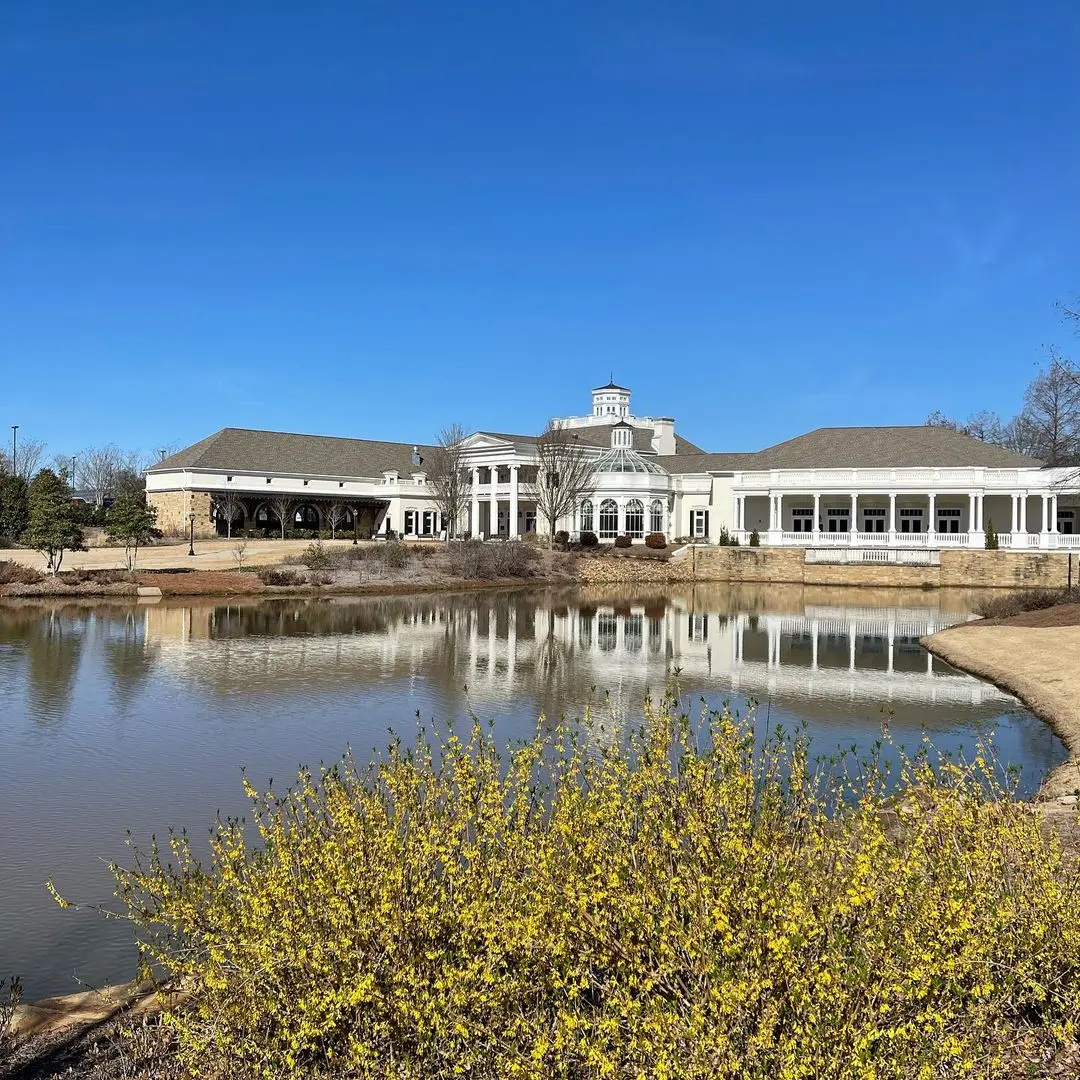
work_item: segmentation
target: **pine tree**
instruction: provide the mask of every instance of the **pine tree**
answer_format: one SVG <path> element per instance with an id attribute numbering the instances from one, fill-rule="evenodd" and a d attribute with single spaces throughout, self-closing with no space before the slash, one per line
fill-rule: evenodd
<path id="1" fill-rule="evenodd" d="M 38 549 L 47 560 L 47 568 L 54 574 L 59 572 L 65 550 L 84 550 L 83 531 L 77 520 L 76 511 L 72 503 L 70 487 L 50 469 L 42 469 L 28 486 L 29 522 L 21 541 L 27 546 Z"/>
<path id="2" fill-rule="evenodd" d="M 988 519 L 985 531 L 985 546 L 987 550 L 999 550 L 999 545 L 998 535 L 993 525 L 992 519 Z"/>
<path id="3" fill-rule="evenodd" d="M 27 484 L 24 478 L 11 475 L 0 476 L 0 544 L 14 545 L 19 542 L 28 525 L 29 515 Z"/>

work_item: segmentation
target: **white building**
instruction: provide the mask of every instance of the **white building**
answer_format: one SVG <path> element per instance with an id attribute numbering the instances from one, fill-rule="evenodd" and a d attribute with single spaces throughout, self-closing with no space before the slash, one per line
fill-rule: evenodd
<path id="1" fill-rule="evenodd" d="M 1076 470 L 1044 468 L 1038 461 L 947 429 L 927 426 L 823 428 L 752 453 L 707 453 L 678 435 L 671 417 L 636 416 L 631 410 L 631 391 L 612 382 L 593 390 L 589 414 L 559 419 L 596 459 L 595 485 L 562 527 L 573 535 L 590 530 L 606 543 L 623 533 L 640 542 L 650 531 L 707 544 L 729 536 L 747 544 L 755 532 L 761 544 L 888 553 L 983 545 L 986 529 L 992 524 L 1002 547 L 1029 550 L 1080 549 L 1080 476 Z M 438 536 L 443 526 L 424 469 L 435 448 L 423 445 L 226 428 L 161 462 L 147 473 L 147 491 L 165 530 L 209 535 L 224 531 L 227 506 L 232 508 L 234 529 L 274 532 L 281 512 L 292 530 L 327 529 L 332 509 L 337 527 L 352 535 Z M 479 431 L 461 444 L 472 479 L 469 526 L 472 536 L 515 538 L 539 528 L 531 492 L 537 480 L 536 436 Z"/>

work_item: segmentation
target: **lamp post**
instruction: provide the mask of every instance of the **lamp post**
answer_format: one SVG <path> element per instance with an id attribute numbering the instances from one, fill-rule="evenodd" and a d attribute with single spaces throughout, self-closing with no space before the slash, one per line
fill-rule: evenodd
<path id="1" fill-rule="evenodd" d="M 76 456 L 73 454 L 71 461 L 71 483 L 72 491 L 74 492 L 76 485 Z"/>
<path id="2" fill-rule="evenodd" d="M 17 443 L 17 435 L 18 425 L 12 425 L 12 475 L 17 477 L 18 473 L 17 468 L 17 459 L 16 455 Z"/>
<path id="3" fill-rule="evenodd" d="M 196 513 L 192 510 L 189 515 L 189 524 L 190 528 L 189 537 L 189 549 L 188 556 L 195 556 L 194 545 L 194 526 L 196 518 Z"/>

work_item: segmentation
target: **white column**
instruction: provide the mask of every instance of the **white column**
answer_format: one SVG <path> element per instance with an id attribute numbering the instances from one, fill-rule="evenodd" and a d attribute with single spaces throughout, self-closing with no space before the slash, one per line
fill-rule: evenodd
<path id="1" fill-rule="evenodd" d="M 1027 513 L 1027 493 L 1022 493 L 1019 497 L 1019 531 L 1026 534 L 1028 530 Z"/>
<path id="2" fill-rule="evenodd" d="M 626 504 L 627 500 L 623 498 L 616 499 L 617 505 L 617 527 L 616 531 L 617 535 L 623 535 L 626 531 Z"/>
<path id="3" fill-rule="evenodd" d="M 1041 494 L 1041 531 L 1044 535 L 1049 532 L 1049 501 L 1050 497 L 1046 494 Z"/>
<path id="4" fill-rule="evenodd" d="M 812 532 L 816 535 L 821 532 L 822 525 L 820 515 L 820 493 L 815 493 L 813 497 L 813 509 L 814 519 L 812 525 Z"/>
<path id="5" fill-rule="evenodd" d="M 1014 534 L 1019 531 L 1019 518 L 1018 495 L 1014 493 L 1010 495 L 1011 501 L 1011 510 L 1010 533 Z"/>
<path id="6" fill-rule="evenodd" d="M 889 508 L 888 531 L 891 537 L 896 531 L 896 494 L 894 492 L 889 494 Z"/>
<path id="7" fill-rule="evenodd" d="M 769 496 L 769 530 L 772 531 L 777 528 L 776 521 L 776 498 L 773 492 L 770 489 Z"/>
<path id="8" fill-rule="evenodd" d="M 985 493 L 979 493 L 976 497 L 976 520 L 975 529 L 979 532 L 983 532 L 985 528 L 984 519 L 985 508 L 984 507 Z"/>
<path id="9" fill-rule="evenodd" d="M 498 470 L 498 466 L 492 466 L 491 471 L 491 482 L 489 498 L 489 536 L 498 536 L 498 500 L 497 496 Z"/>
<path id="10" fill-rule="evenodd" d="M 470 526 L 470 533 L 473 539 L 478 537 L 480 530 L 480 522 L 479 481 L 480 469 L 477 467 L 473 469 Z"/>
<path id="11" fill-rule="evenodd" d="M 1058 533 L 1057 519 L 1058 511 L 1058 495 L 1054 494 L 1050 496 L 1050 514 L 1049 531 L 1053 533 Z"/>
<path id="12" fill-rule="evenodd" d="M 853 492 L 850 496 L 851 502 L 851 510 L 850 533 L 854 533 L 858 532 L 857 509 L 857 502 L 858 498 L 857 494 Z"/>
<path id="13" fill-rule="evenodd" d="M 974 493 L 969 492 L 968 497 L 969 501 L 968 528 L 969 533 L 975 530 L 976 524 L 976 497 Z"/>
<path id="14" fill-rule="evenodd" d="M 518 504 L 519 490 L 519 466 L 515 464 L 510 466 L 510 486 L 509 523 L 509 536 L 514 539 L 519 535 L 518 524 L 518 516 L 519 508 Z"/>
<path id="15" fill-rule="evenodd" d="M 929 521 L 927 527 L 927 531 L 931 533 L 936 533 L 936 494 L 932 492 L 929 495 Z"/>

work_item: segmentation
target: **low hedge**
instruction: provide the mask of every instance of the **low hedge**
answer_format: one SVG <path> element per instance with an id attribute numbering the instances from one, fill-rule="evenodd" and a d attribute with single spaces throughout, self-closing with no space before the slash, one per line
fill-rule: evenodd
<path id="1" fill-rule="evenodd" d="M 715 712 L 696 722 L 679 713 L 673 698 L 622 739 L 598 728 L 560 724 L 501 756 L 489 727 L 392 746 L 369 766 L 348 759 L 316 775 L 304 770 L 287 794 L 261 793 L 245 781 L 253 824 L 221 820 L 211 834 L 209 862 L 199 863 L 182 834 L 115 872 L 124 911 L 141 933 L 143 962 L 182 984 L 190 1000 L 165 1014 L 183 1061 L 195 1074 L 268 1079 L 309 1077 L 629 1078 L 790 1080 L 1002 1075 L 1017 1040 L 1069 1043 L 1080 1020 L 1080 879 L 1055 836 L 1001 784 L 988 753 L 966 764 L 927 756 L 903 758 L 891 781 L 879 760 L 809 769 L 806 744 L 776 737 L 762 748 L 752 720 Z"/>

